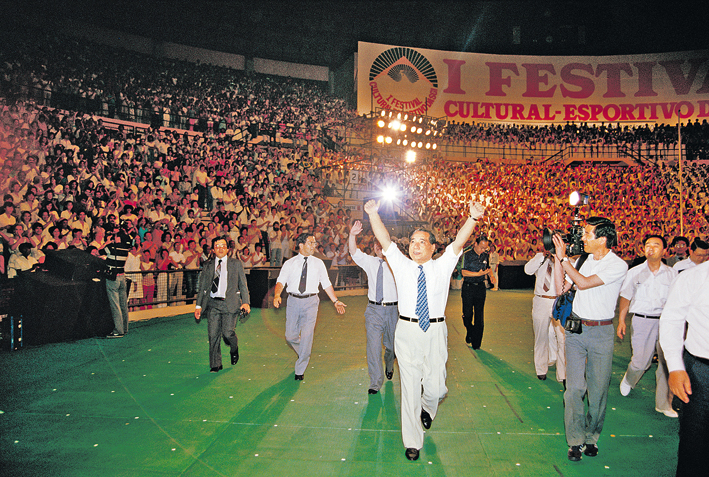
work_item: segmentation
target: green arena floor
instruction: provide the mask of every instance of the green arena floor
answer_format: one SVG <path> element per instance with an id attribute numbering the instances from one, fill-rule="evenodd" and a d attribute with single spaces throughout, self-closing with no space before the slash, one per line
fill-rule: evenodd
<path id="1" fill-rule="evenodd" d="M 330 302 L 322 302 L 310 366 L 302 382 L 293 381 L 294 354 L 284 341 L 285 309 L 255 309 L 248 323 L 238 325 L 240 360 L 236 366 L 228 365 L 228 349 L 223 345 L 224 371 L 209 373 L 206 322 L 196 325 L 190 314 L 133 323 L 129 334 L 121 339 L 88 339 L 0 353 L 0 367 L 3 376 L 0 394 L 0 474 L 10 476 L 422 476 L 652 476 L 675 475 L 678 422 L 654 411 L 654 365 L 628 397 L 620 397 L 618 385 L 630 357 L 629 338 L 616 344 L 607 416 L 597 457 L 569 463 L 563 429 L 562 385 L 552 379 L 538 381 L 532 362 L 531 291 L 488 292 L 483 349 L 474 353 L 464 342 L 459 291 L 452 291 L 447 309 L 449 335 L 448 396 L 441 405 L 417 462 L 406 461 L 400 433 L 398 369 L 379 395 L 368 395 L 363 314 L 367 296 L 344 297 L 348 313 L 339 317 Z"/>

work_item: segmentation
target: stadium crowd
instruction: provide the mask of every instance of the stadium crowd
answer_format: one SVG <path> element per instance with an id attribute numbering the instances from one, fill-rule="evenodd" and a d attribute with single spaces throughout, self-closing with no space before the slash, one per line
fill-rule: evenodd
<path id="1" fill-rule="evenodd" d="M 321 254 L 335 265 L 348 264 L 347 238 L 353 212 L 331 192 L 347 183 L 351 157 L 325 145 L 331 138 L 324 132 L 333 131 L 357 115 L 341 100 L 328 96 L 320 85 L 310 82 L 240 73 L 224 68 L 155 58 L 45 34 L 40 40 L 14 40 L 0 68 L 0 193 L 3 199 L 0 221 L 3 275 L 14 275 L 10 262 L 20 254 L 21 243 L 31 244 L 30 260 L 41 261 L 42 250 L 76 247 L 99 255 L 119 226 L 136 236 L 129 262 L 131 272 L 168 269 L 195 271 L 208 256 L 211 239 L 225 233 L 233 239 L 233 253 L 248 266 L 278 266 L 292 254 L 294 238 L 304 229 L 315 232 Z M 573 168 L 557 163 L 509 164 L 487 160 L 459 163 L 435 157 L 424 164 L 400 170 L 376 181 L 396 182 L 405 195 L 401 205 L 415 219 L 429 224 L 443 244 L 450 242 L 462 222 L 466 203 L 475 195 L 489 205 L 483 230 L 499 250 L 500 260 L 527 260 L 538 250 L 543 228 L 566 231 L 575 212 L 566 202 L 570 191 L 579 190 L 592 198 L 581 214 L 611 217 L 619 228 L 619 256 L 632 260 L 645 233 L 659 233 L 668 238 L 681 235 L 679 219 L 680 188 L 677 166 L 664 164 L 624 167 L 590 164 Z M 673 133 L 667 126 L 645 127 L 450 125 L 446 135 L 448 142 L 487 141 L 528 146 L 568 141 L 600 148 L 600 144 L 673 144 Z M 683 235 L 707 237 L 707 167 L 690 161 L 685 167 L 681 188 L 685 203 Z M 122 115 L 137 122 L 151 123 L 144 134 L 135 134 L 132 129 L 107 127 L 103 119 Z M 132 291 L 133 304 L 157 293 L 155 280 L 148 274 Z M 702 151 L 709 137 L 707 122 L 689 125 L 687 137 Z M 62 94 L 76 106 L 68 110 L 48 106 Z M 194 273 L 184 273 L 187 295 L 194 291 Z M 360 237 L 362 250 L 372 246 L 373 236 L 367 232 Z M 272 137 L 258 145 L 247 140 L 260 135 Z M 279 141 L 286 130 L 294 133 L 288 145 Z M 177 125 L 179 130 L 165 130 L 165 124 Z"/>

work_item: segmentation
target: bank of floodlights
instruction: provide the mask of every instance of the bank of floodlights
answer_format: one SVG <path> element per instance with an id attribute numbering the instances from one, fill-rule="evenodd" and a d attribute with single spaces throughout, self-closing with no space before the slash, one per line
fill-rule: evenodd
<path id="1" fill-rule="evenodd" d="M 377 135 L 377 143 L 382 144 L 406 147 L 412 149 L 417 149 L 436 150 L 441 136 L 441 131 L 443 122 L 436 118 L 420 115 L 415 115 L 404 112 L 400 112 L 387 110 L 381 110 L 376 120 L 376 124 L 378 128 L 384 130 L 381 134 Z"/>

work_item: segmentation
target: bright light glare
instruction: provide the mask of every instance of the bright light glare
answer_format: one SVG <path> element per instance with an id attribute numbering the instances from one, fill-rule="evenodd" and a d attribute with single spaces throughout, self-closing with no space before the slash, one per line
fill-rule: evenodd
<path id="1" fill-rule="evenodd" d="M 411 163 L 415 162 L 416 158 L 416 154 L 415 151 L 411 150 L 410 150 L 406 152 L 406 154 L 405 159 L 407 163 Z"/>
<path id="2" fill-rule="evenodd" d="M 379 143 L 383 143 L 384 141 L 384 137 L 383 135 L 379 135 L 377 138 L 377 142 Z"/>
<path id="3" fill-rule="evenodd" d="M 390 128 L 395 129 L 399 129 L 401 124 L 400 122 L 395 120 L 390 124 Z"/>
<path id="4" fill-rule="evenodd" d="M 391 144 L 392 142 L 392 138 L 388 136 L 385 138 L 385 142 L 388 144 Z"/>
<path id="5" fill-rule="evenodd" d="M 405 123 L 402 123 L 400 127 L 400 129 L 403 133 L 404 132 L 407 130 L 407 127 Z"/>
<path id="6" fill-rule="evenodd" d="M 398 193 L 394 188 L 390 186 L 386 186 L 382 191 L 382 199 L 385 201 L 395 201 L 397 197 Z"/>
<path id="7" fill-rule="evenodd" d="M 573 191 L 570 195 L 569 197 L 569 201 L 570 205 L 575 206 L 579 203 L 580 199 L 580 195 L 577 191 Z"/>
<path id="8" fill-rule="evenodd" d="M 380 119 L 377 123 L 378 127 L 383 128 L 385 126 L 385 122 L 384 121 Z"/>

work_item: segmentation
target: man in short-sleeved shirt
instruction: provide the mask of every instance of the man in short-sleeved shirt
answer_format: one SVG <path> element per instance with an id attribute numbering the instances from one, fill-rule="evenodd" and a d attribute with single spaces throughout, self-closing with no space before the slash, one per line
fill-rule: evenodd
<path id="1" fill-rule="evenodd" d="M 482 204 L 470 202 L 470 215 L 459 231 L 454 241 L 438 259 L 432 259 L 436 246 L 436 240 L 432 231 L 416 230 L 411 234 L 409 246 L 409 257 L 404 256 L 390 236 L 378 213 L 379 205 L 378 201 L 370 200 L 365 205 L 365 211 L 369 216 L 373 232 L 383 249 L 395 277 L 399 300 L 398 304 L 399 318 L 395 333 L 395 347 L 400 370 L 402 435 L 406 457 L 410 460 L 417 460 L 424 441 L 424 428 L 429 429 L 436 416 L 439 401 L 446 397 L 447 328 L 444 315 L 450 286 L 450 277 L 457 264 L 464 246 L 474 229 L 477 221 L 485 213 Z"/>
<path id="2" fill-rule="evenodd" d="M 309 233 L 302 233 L 296 240 L 296 247 L 300 253 L 284 263 L 279 274 L 274 294 L 273 304 L 275 308 L 279 308 L 281 303 L 281 293 L 285 288 L 289 296 L 286 311 L 286 329 L 285 336 L 288 343 L 296 353 L 298 357 L 295 364 L 295 380 L 299 381 L 304 379 L 304 374 L 310 359 L 315 328 L 319 305 L 318 289 L 320 285 L 333 302 L 339 314 L 344 314 L 346 305 L 338 300 L 328 276 L 323 260 L 313 256 L 317 243 L 313 234 Z"/>
<path id="3" fill-rule="evenodd" d="M 628 269 L 628 265 L 611 250 L 617 243 L 616 229 L 610 220 L 599 217 L 592 217 L 587 220 L 582 239 L 585 251 L 591 255 L 577 271 L 566 256 L 566 246 L 558 234 L 553 237 L 555 248 L 555 264 L 560 266 L 578 288 L 573 304 L 573 316 L 582 320 L 581 333 L 565 332 L 566 370 L 567 383 L 564 396 L 565 412 L 564 418 L 569 460 L 580 461 L 582 452 L 591 457 L 598 455 L 597 442 L 603 426 L 612 368 L 614 333 L 612 322 L 619 293 Z M 588 393 L 588 409 L 585 408 L 584 397 Z"/>

